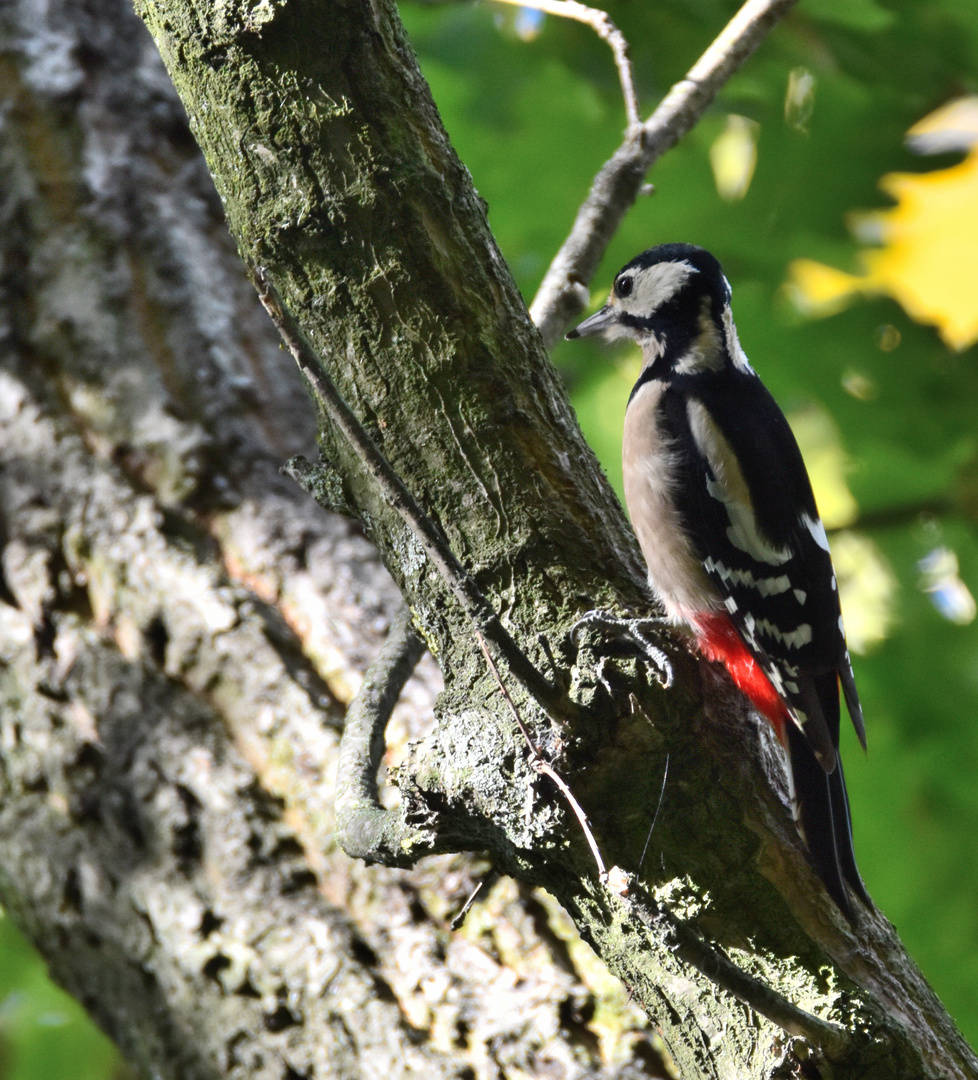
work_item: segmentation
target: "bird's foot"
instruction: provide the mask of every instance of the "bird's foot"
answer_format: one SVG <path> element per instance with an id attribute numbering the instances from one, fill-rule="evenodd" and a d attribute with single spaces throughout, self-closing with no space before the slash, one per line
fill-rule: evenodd
<path id="1" fill-rule="evenodd" d="M 653 670 L 657 682 L 664 688 L 669 688 L 673 680 L 673 667 L 665 652 L 653 642 L 651 634 L 669 625 L 668 620 L 661 618 L 621 618 L 601 609 L 594 609 L 587 612 L 575 623 L 570 632 L 571 640 L 576 648 L 580 648 L 582 635 L 597 634 L 604 640 L 624 641 L 634 647 L 648 662 Z"/>

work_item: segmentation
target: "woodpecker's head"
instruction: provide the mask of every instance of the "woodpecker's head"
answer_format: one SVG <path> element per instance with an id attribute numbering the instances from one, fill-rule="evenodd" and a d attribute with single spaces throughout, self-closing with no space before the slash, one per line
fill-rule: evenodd
<path id="1" fill-rule="evenodd" d="M 648 364 L 662 358 L 667 368 L 682 373 L 721 368 L 726 361 L 747 364 L 736 338 L 730 311 L 730 287 L 717 260 L 706 250 L 689 244 L 666 244 L 649 249 L 628 263 L 616 276 L 607 305 L 567 334 L 568 338 L 601 336 L 608 340 L 627 339 L 642 346 Z"/>

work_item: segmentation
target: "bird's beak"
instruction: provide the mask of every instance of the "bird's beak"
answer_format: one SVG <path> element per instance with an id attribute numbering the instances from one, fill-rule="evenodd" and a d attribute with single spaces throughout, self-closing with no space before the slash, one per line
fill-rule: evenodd
<path id="1" fill-rule="evenodd" d="M 605 306 L 585 320 L 566 334 L 566 339 L 572 339 L 602 335 L 606 333 L 616 326 L 615 310 L 610 304 Z"/>

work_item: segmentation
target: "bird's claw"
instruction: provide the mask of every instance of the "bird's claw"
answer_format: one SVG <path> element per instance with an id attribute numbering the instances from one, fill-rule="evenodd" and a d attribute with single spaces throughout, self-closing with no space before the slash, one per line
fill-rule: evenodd
<path id="1" fill-rule="evenodd" d="M 575 622 L 570 632 L 571 641 L 575 648 L 580 648 L 580 639 L 583 632 L 594 630 L 601 631 L 608 637 L 625 640 L 633 644 L 649 663 L 655 673 L 656 681 L 667 690 L 673 683 L 673 667 L 664 651 L 654 644 L 648 634 L 649 630 L 668 625 L 667 620 L 660 618 L 641 618 L 633 619 L 621 618 L 601 609 L 591 609 Z"/>

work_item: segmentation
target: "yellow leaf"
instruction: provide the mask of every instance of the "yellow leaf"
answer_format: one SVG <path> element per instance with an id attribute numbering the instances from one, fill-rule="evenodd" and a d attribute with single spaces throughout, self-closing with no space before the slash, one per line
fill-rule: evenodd
<path id="1" fill-rule="evenodd" d="M 856 277 L 809 260 L 798 260 L 790 265 L 787 289 L 800 312 L 818 317 L 840 310 L 858 293 L 882 293 L 895 298 L 915 321 L 935 325 L 945 342 L 954 349 L 965 349 L 978 340 L 978 166 L 978 145 L 973 144 L 967 159 L 954 167 L 923 174 L 887 174 L 879 185 L 897 202 L 893 209 L 860 215 L 854 219 L 856 231 L 882 245 L 861 253 L 866 272 Z M 911 136 L 932 136 L 942 129 L 960 145 L 975 119 L 976 99 L 965 99 L 926 118 L 911 130 Z"/>
<path id="2" fill-rule="evenodd" d="M 863 288 L 864 279 L 838 270 L 810 259 L 797 259 L 790 264 L 787 291 L 798 310 L 809 317 L 821 317 L 833 314 L 845 308 L 856 294 Z"/>
<path id="3" fill-rule="evenodd" d="M 880 250 L 866 253 L 870 284 L 896 298 L 915 321 L 936 324 L 944 340 L 954 349 L 964 349 L 978 340 L 978 149 L 973 149 L 964 162 L 951 168 L 923 175 L 891 174 L 883 179 L 881 186 L 898 201 L 895 209 L 880 216 L 886 245 Z"/>

